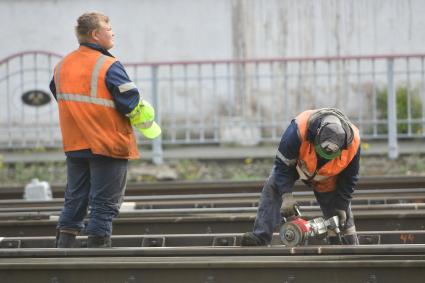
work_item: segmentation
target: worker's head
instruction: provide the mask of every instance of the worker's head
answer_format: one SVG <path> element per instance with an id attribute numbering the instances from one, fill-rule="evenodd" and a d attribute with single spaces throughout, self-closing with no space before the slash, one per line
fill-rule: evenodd
<path id="1" fill-rule="evenodd" d="M 331 160 L 339 156 L 346 142 L 346 134 L 339 118 L 333 115 L 328 115 L 323 118 L 317 132 L 314 142 L 315 150 L 317 154 L 324 159 Z"/>
<path id="2" fill-rule="evenodd" d="M 77 38 L 80 43 L 94 43 L 99 45 L 107 50 L 111 49 L 114 45 L 114 34 L 111 26 L 109 22 L 109 18 L 105 15 L 101 13 L 97 12 L 92 12 L 81 15 L 77 20 L 77 25 L 75 28 Z"/>

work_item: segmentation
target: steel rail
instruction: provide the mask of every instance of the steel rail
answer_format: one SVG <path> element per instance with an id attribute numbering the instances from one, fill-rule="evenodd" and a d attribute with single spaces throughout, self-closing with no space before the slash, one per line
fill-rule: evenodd
<path id="1" fill-rule="evenodd" d="M 3 282 L 89 282 L 93 283 L 102 282 L 209 282 L 315 282 L 319 283 L 340 282 L 348 283 L 355 282 L 407 282 L 411 283 L 422 282 L 425 274 L 425 257 L 423 247 L 416 245 L 406 245 L 402 247 L 384 246 L 376 247 L 377 254 L 370 255 L 372 251 L 369 246 L 363 254 L 362 247 L 348 248 L 317 247 L 312 249 L 298 248 L 265 249 L 261 248 L 201 248 L 193 249 L 181 248 L 143 248 L 96 250 L 49 249 L 41 257 L 24 258 L 8 257 L 0 258 L 0 277 Z M 50 253 L 56 253 L 56 257 L 45 257 Z M 292 253 L 299 250 L 299 254 Z"/>
<path id="2" fill-rule="evenodd" d="M 255 181 L 216 181 L 190 182 L 184 181 L 166 182 L 127 184 L 126 196 L 151 195 L 165 195 L 188 194 L 230 193 L 251 193 L 260 192 L 264 184 L 264 180 L 259 180 Z M 384 177 L 364 177 L 360 179 L 357 185 L 357 190 L 368 189 L 412 188 L 425 188 L 425 176 L 400 176 L 392 177 L 386 176 Z M 22 198 L 24 190 L 23 186 L 4 186 L 0 188 L 0 199 L 17 199 Z M 59 198 L 63 196 L 65 185 L 56 184 L 51 186 L 54 198 Z M 310 189 L 300 182 L 297 182 L 294 189 L 296 191 L 309 191 Z"/>
<path id="3" fill-rule="evenodd" d="M 242 233 L 222 233 L 218 234 L 169 234 L 147 235 L 112 235 L 112 247 L 173 247 L 226 246 L 240 246 Z M 404 244 L 425 244 L 425 230 L 405 230 L 403 231 L 358 231 L 359 241 L 361 245 Z M 55 248 L 56 237 L 50 236 L 41 237 L 0 237 L 0 249 L 12 249 Z M 77 248 L 82 248 L 87 247 L 87 236 L 78 236 L 75 246 Z M 304 245 L 323 245 L 327 244 L 325 239 L 319 239 L 311 238 Z M 278 233 L 274 233 L 272 241 L 272 246 L 282 246 Z"/>
<path id="4" fill-rule="evenodd" d="M 137 196 L 125 196 L 124 206 L 130 206 L 136 209 L 144 209 L 149 208 L 153 209 L 164 208 L 175 208 L 236 207 L 250 207 L 257 206 L 260 197 L 260 193 L 230 193 L 226 194 L 202 194 L 180 195 Z M 364 190 L 356 191 L 351 204 L 389 204 L 415 202 L 413 203 L 425 202 L 425 188 L 409 188 L 405 189 L 386 189 Z M 63 205 L 63 198 L 42 201 L 29 201 L 20 199 L 10 200 L 0 200 L 0 212 L 17 211 L 50 211 L 61 210 Z M 310 205 L 316 204 L 316 200 L 312 192 L 293 192 L 299 204 Z"/>
<path id="5" fill-rule="evenodd" d="M 260 247 L 225 247 L 221 246 L 209 247 L 158 247 L 104 248 L 93 249 L 81 248 L 69 248 L 65 249 L 49 248 L 20 248 L 22 249 L 10 248 L 0 249 L 0 260 L 10 258 L 26 258 L 43 257 L 41 258 L 76 257 L 80 258 L 89 257 L 151 257 L 179 257 L 196 256 L 208 258 L 212 256 L 291 256 L 325 256 L 342 255 L 349 256 L 364 255 L 370 258 L 380 255 L 385 255 L 389 258 L 396 259 L 401 258 L 400 256 L 412 255 L 419 259 L 425 259 L 425 244 L 412 244 L 392 245 L 387 244 L 383 245 L 370 245 L 348 246 L 322 245 L 295 247 L 276 246 Z"/>
<path id="6" fill-rule="evenodd" d="M 179 234 L 208 233 L 241 233 L 251 230 L 255 219 L 255 212 L 249 213 L 226 213 L 170 216 L 146 215 L 142 217 L 133 216 L 125 218 L 122 216 L 114 219 L 114 233 L 126 235 L 143 234 Z M 401 210 L 389 209 L 380 211 L 378 210 L 371 212 L 368 210 L 355 212 L 355 216 L 356 226 L 359 231 L 378 230 L 388 231 L 395 230 L 425 230 L 425 210 Z M 18 236 L 46 236 L 55 234 L 55 227 L 59 217 L 43 214 L 36 214 L 31 217 L 24 217 L 20 220 L 14 219 L 6 219 L 0 220 L 0 230 L 3 236 L 7 237 Z M 307 211 L 302 216 L 308 219 L 322 215 L 317 211 Z"/>
<path id="7" fill-rule="evenodd" d="M 238 214 L 251 213 L 256 213 L 258 207 L 251 207 L 216 207 L 186 208 L 172 207 L 174 208 L 158 208 L 138 209 L 133 206 L 121 209 L 120 214 L 116 217 L 121 218 L 139 217 L 152 216 L 173 216 L 177 217 L 181 216 L 190 215 Z M 0 209 L 0 219 L 16 219 L 47 218 L 51 216 L 58 216 L 63 208 L 61 207 L 34 207 L 30 208 L 4 208 Z M 352 205 L 352 209 L 356 214 L 364 212 L 375 211 L 379 213 L 392 210 L 403 211 L 416 211 L 425 210 L 425 203 L 398 203 L 396 204 L 378 204 Z M 303 213 L 308 212 L 312 212 L 317 215 L 320 214 L 320 207 L 316 205 L 309 205 L 305 206 L 300 206 L 300 209 Z"/>

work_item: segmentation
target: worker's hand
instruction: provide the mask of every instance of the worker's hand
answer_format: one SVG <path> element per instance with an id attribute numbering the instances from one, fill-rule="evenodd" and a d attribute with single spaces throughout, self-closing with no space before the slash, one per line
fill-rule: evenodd
<path id="1" fill-rule="evenodd" d="M 153 121 L 155 117 L 155 111 L 153 107 L 146 100 L 140 99 L 139 104 L 135 107 L 131 113 L 127 114 L 130 120 L 131 124 L 137 127 L 146 123 L 149 122 Z"/>
<path id="2" fill-rule="evenodd" d="M 161 129 L 159 125 L 154 121 L 155 115 L 155 111 L 153 107 L 146 100 L 140 99 L 138 105 L 133 109 L 131 113 L 127 114 L 127 116 L 130 120 L 131 125 L 135 126 L 146 138 L 153 139 L 157 137 L 161 134 Z"/>
<path id="3" fill-rule="evenodd" d="M 282 216 L 284 217 L 288 217 L 292 216 L 296 214 L 295 207 L 298 206 L 298 205 L 294 198 L 292 193 L 284 193 L 282 196 L 283 199 L 281 208 Z"/>
<path id="4" fill-rule="evenodd" d="M 339 220 L 339 226 L 341 230 L 344 230 L 345 228 L 346 223 L 347 219 L 347 215 L 345 210 L 337 209 L 335 209 L 335 215 L 337 215 Z"/>

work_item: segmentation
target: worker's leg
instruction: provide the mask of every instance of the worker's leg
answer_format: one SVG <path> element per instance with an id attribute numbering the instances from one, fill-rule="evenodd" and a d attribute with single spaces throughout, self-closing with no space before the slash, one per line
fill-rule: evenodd
<path id="1" fill-rule="evenodd" d="M 262 191 L 253 231 L 251 234 L 251 232 L 244 234 L 242 241 L 250 239 L 246 238 L 257 238 L 257 245 L 263 245 L 270 244 L 276 226 L 280 224 L 281 220 L 280 210 L 282 201 L 281 193 L 277 190 L 275 182 L 275 177 L 273 172 L 264 186 Z M 245 245 L 250 245 L 247 241 Z M 244 242 L 241 243 L 244 245 Z"/>
<path id="2" fill-rule="evenodd" d="M 90 174 L 88 160 L 85 158 L 70 158 L 68 157 L 66 161 L 67 163 L 67 183 L 64 200 L 64 207 L 60 216 L 57 227 L 58 232 L 57 235 L 57 247 L 64 248 L 72 247 L 75 241 L 76 236 L 84 227 L 83 221 L 87 211 L 88 199 L 90 188 Z"/>
<path id="3" fill-rule="evenodd" d="M 88 247 L 107 247 L 111 246 L 110 237 L 112 233 L 112 221 L 114 217 L 118 215 L 123 198 L 126 186 L 127 170 L 128 161 L 123 159 L 116 159 L 105 157 L 92 158 L 90 162 L 91 182 L 91 189 L 89 202 L 90 210 L 90 219 L 85 231 L 89 235 L 88 242 Z"/>
<path id="4" fill-rule="evenodd" d="M 354 221 L 354 217 L 351 208 L 351 202 L 346 212 L 347 216 L 346 225 L 345 224 L 345 229 L 341 230 L 343 237 L 343 243 L 347 245 L 358 245 L 359 241 L 357 236 L 356 229 Z"/>

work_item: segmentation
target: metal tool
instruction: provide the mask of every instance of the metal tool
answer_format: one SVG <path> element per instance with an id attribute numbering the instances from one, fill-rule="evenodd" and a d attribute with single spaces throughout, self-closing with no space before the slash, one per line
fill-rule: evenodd
<path id="1" fill-rule="evenodd" d="M 334 216 L 328 219 L 324 219 L 323 217 L 316 218 L 308 221 L 301 218 L 301 214 L 299 211 L 298 207 L 295 207 L 296 215 L 288 218 L 283 218 L 284 222 L 280 229 L 280 237 L 283 244 L 290 247 L 301 245 L 305 243 L 307 239 L 312 237 L 319 238 L 326 236 L 328 230 L 333 230 L 338 236 L 340 235 L 339 222 L 338 216 Z"/>

